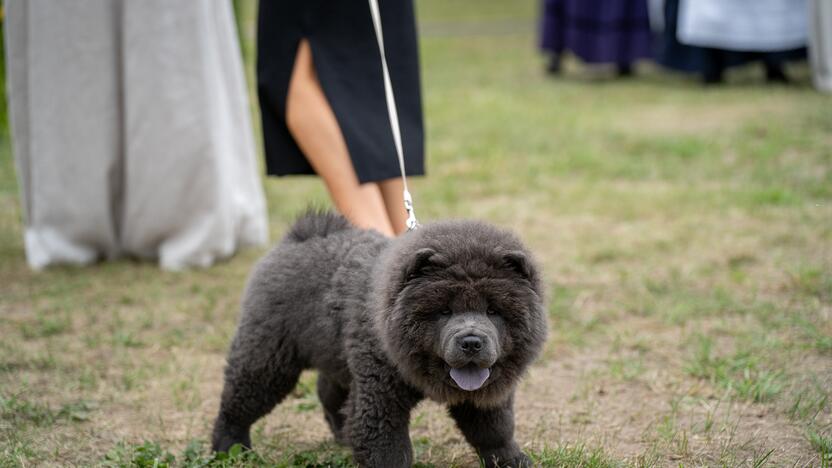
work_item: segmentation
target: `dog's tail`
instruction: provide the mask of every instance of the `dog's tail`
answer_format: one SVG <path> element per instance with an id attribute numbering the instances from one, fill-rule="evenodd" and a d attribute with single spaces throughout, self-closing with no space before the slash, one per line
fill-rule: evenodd
<path id="1" fill-rule="evenodd" d="M 334 233 L 350 229 L 353 227 L 346 218 L 337 213 L 327 210 L 311 208 L 301 215 L 297 219 L 286 235 L 286 240 L 293 242 L 303 242 L 312 238 L 319 237 L 325 237 Z"/>

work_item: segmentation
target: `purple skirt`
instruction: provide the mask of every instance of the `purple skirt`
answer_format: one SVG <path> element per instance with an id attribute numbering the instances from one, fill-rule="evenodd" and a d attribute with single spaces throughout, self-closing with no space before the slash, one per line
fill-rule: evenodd
<path id="1" fill-rule="evenodd" d="M 629 64 L 637 60 L 651 57 L 652 40 L 646 0 L 544 0 L 544 9 L 541 33 L 541 46 L 543 50 L 557 54 L 569 50 L 587 63 L 602 63 Z"/>

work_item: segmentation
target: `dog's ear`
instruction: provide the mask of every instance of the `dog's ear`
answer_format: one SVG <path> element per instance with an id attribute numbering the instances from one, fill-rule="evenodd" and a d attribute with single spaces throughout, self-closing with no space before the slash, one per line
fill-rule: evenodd
<path id="1" fill-rule="evenodd" d="M 514 250 L 503 253 L 503 260 L 505 267 L 515 272 L 527 280 L 532 281 L 534 274 L 534 268 L 524 252 L 517 250 Z"/>
<path id="2" fill-rule="evenodd" d="M 443 262 L 443 258 L 433 248 L 421 248 L 412 255 L 408 267 L 406 268 L 405 281 L 409 281 L 422 275 L 425 269 L 432 266 L 440 266 Z"/>

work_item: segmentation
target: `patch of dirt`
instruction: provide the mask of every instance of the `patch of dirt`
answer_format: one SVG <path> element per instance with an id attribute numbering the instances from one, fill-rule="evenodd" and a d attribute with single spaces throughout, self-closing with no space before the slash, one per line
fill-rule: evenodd
<path id="1" fill-rule="evenodd" d="M 761 116 L 779 112 L 786 108 L 780 99 L 772 99 L 765 102 L 735 102 L 730 105 L 714 105 L 710 102 L 696 104 L 690 103 L 684 104 L 676 102 L 647 105 L 637 108 L 627 108 L 627 115 L 613 120 L 612 128 L 623 133 L 641 135 L 677 135 L 696 136 L 735 131 Z"/>

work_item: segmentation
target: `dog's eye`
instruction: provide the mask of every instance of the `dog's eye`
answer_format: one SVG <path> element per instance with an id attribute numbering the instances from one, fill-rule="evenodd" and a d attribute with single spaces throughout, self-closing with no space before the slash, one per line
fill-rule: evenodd
<path id="1" fill-rule="evenodd" d="M 487 308 L 487 315 L 497 315 L 497 311 L 493 309 L 489 308 L 488 310 Z"/>
<path id="2" fill-rule="evenodd" d="M 439 313 L 444 316 L 448 316 L 451 315 L 451 311 L 449 310 L 443 310 Z"/>

